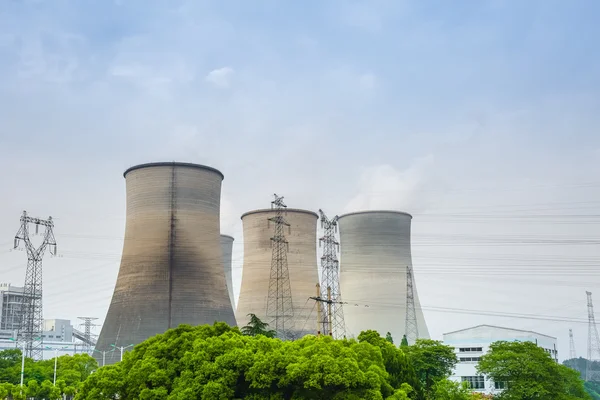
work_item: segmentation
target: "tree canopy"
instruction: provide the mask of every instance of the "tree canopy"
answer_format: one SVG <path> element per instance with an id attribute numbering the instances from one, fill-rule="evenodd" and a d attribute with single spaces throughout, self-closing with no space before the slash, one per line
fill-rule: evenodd
<path id="1" fill-rule="evenodd" d="M 0 352 L 0 390 L 0 400 L 9 397 L 15 400 L 23 398 L 52 400 L 61 398 L 64 394 L 68 399 L 73 397 L 82 383 L 98 366 L 95 359 L 86 354 L 64 355 L 57 358 L 57 376 L 56 387 L 53 383 L 54 375 L 54 359 L 35 361 L 29 358 L 25 358 L 24 379 L 24 389 L 22 395 L 20 385 L 21 363 L 21 349 L 8 349 Z"/>
<path id="2" fill-rule="evenodd" d="M 247 336 L 223 323 L 216 323 L 212 326 L 207 325 L 195 327 L 183 325 L 147 340 L 126 354 L 122 362 L 102 368 L 88 378 L 75 399 L 82 400 L 117 399 L 242 399 L 258 400 L 263 399 L 350 399 L 408 399 L 413 389 L 407 382 L 399 382 L 397 370 L 395 379 L 390 376 L 391 362 L 385 363 L 382 348 L 365 340 L 335 340 L 328 336 L 318 337 L 310 335 L 295 341 L 283 341 L 262 336 Z M 401 359 L 403 353 L 377 334 L 381 344 L 397 351 Z"/>
<path id="3" fill-rule="evenodd" d="M 492 344 L 488 353 L 482 357 L 478 365 L 478 371 L 494 381 L 506 383 L 506 389 L 496 398 L 504 400 L 561 400 L 590 399 L 584 388 L 583 382 L 579 378 L 579 373 L 563 365 L 556 363 L 549 354 L 532 342 L 508 342 L 500 341 Z"/>
<path id="4" fill-rule="evenodd" d="M 439 381 L 448 378 L 451 374 L 454 367 L 458 361 L 453 348 L 438 341 L 427 339 L 418 339 L 414 345 L 403 347 L 402 348 L 407 354 L 410 361 L 425 392 L 431 395 L 435 384 Z"/>
<path id="5" fill-rule="evenodd" d="M 273 339 L 276 335 L 276 331 L 269 329 L 269 324 L 262 321 L 259 317 L 252 313 L 247 315 L 250 319 L 247 325 L 241 328 L 242 334 L 249 336 L 253 336 L 262 335 Z"/>

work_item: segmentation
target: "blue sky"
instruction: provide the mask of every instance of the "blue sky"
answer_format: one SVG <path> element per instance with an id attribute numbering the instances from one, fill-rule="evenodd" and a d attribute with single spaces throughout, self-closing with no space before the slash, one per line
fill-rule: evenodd
<path id="1" fill-rule="evenodd" d="M 268 206 L 272 192 L 285 194 L 288 205 L 337 213 L 366 208 L 389 208 L 413 212 L 415 273 L 423 305 L 585 317 L 585 291 L 600 283 L 592 265 L 600 261 L 592 245 L 566 245 L 566 241 L 599 236 L 598 224 L 583 223 L 571 213 L 595 215 L 600 211 L 600 72 L 597 17 L 600 4 L 592 0 L 552 1 L 348 1 L 86 1 L 0 0 L 0 180 L 3 188 L 0 200 L 0 245 L 9 246 L 23 208 L 38 216 L 53 215 L 64 258 L 48 260 L 45 272 L 46 316 L 74 318 L 84 313 L 103 318 L 112 292 L 122 245 L 125 204 L 122 171 L 135 163 L 162 160 L 189 161 L 211 165 L 224 172 L 222 230 L 235 235 L 238 272 L 242 239 L 239 216 L 247 210 Z M 479 322 L 528 328 L 523 321 L 425 311 L 433 336 Z M 0 250 L 0 271 L 3 281 L 21 282 L 23 255 Z M 534 328 L 560 337 L 563 355 L 568 351 L 567 324 L 538 322 Z M 535 237 L 561 241 L 561 246 L 534 245 L 526 241 Z M 583 351 L 585 326 L 572 326 Z M 505 268 L 530 272 L 528 277 L 515 274 L 496 276 Z M 527 244 L 498 245 L 497 237 Z M 518 218 L 531 213 L 556 217 Z M 465 212 L 478 213 L 477 217 L 456 216 Z"/>

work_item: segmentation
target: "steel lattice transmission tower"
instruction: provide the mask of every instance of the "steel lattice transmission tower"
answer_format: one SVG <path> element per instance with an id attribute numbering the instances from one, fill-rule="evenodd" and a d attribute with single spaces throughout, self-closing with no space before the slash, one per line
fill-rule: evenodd
<path id="1" fill-rule="evenodd" d="M 92 334 L 91 331 L 92 327 L 96 327 L 97 325 L 91 322 L 99 318 L 91 317 L 79 317 L 77 318 L 83 321 L 80 325 L 83 325 L 84 329 L 84 342 L 82 351 L 91 355 L 93 351 L 92 343 L 96 335 Z"/>
<path id="2" fill-rule="evenodd" d="M 24 242 L 28 258 L 25 280 L 21 322 L 18 334 L 18 341 L 25 344 L 25 356 L 35 359 L 41 358 L 43 349 L 42 342 L 43 321 L 42 298 L 42 259 L 46 249 L 49 248 L 51 254 L 56 255 L 56 243 L 53 231 L 53 225 L 52 216 L 45 220 L 29 217 L 25 210 L 20 220 L 21 226 L 14 239 L 14 248 L 19 247 L 20 241 Z M 39 226 L 45 227 L 42 243 L 36 248 L 31 241 L 29 227 L 30 223 L 35 225 L 35 234 L 39 234 Z"/>
<path id="3" fill-rule="evenodd" d="M 330 220 L 322 210 L 319 210 L 321 221 L 321 225 L 324 231 L 323 235 L 319 240 L 319 244 L 323 248 L 321 260 L 322 274 L 321 291 L 322 289 L 321 298 L 326 300 L 327 305 L 323 310 L 322 314 L 323 328 L 323 333 L 331 336 L 336 339 L 340 339 L 345 337 L 345 326 L 340 287 L 339 280 L 339 262 L 337 258 L 337 253 L 339 250 L 339 244 L 336 239 L 338 215 L 334 217 Z"/>
<path id="4" fill-rule="evenodd" d="M 592 369 L 593 361 L 600 361 L 600 337 L 596 326 L 594 313 L 592 299 L 592 293 L 586 290 L 587 298 L 588 322 L 588 339 L 587 358 L 586 381 L 596 381 L 600 375 L 600 371 L 593 371 Z"/>
<path id="5" fill-rule="evenodd" d="M 287 207 L 283 201 L 283 197 L 280 197 L 275 194 L 274 199 L 271 203 L 271 208 L 275 210 L 275 216 L 267 220 L 274 223 L 274 233 L 272 238 L 271 236 L 272 257 L 266 313 L 270 327 L 276 331 L 277 337 L 284 340 L 289 339 L 293 339 L 294 312 L 293 307 L 291 287 L 287 259 L 287 253 L 289 249 L 288 241 L 286 240 L 284 227 L 290 228 L 290 224 L 286 221 L 285 216 Z"/>
<path id="6" fill-rule="evenodd" d="M 414 290 L 413 271 L 411 266 L 407 266 L 406 269 L 407 279 L 406 302 L 405 325 L 405 334 L 409 344 L 412 344 L 419 338 L 418 327 L 414 298 Z"/>
<path id="7" fill-rule="evenodd" d="M 573 334 L 572 329 L 569 329 L 570 348 L 570 352 L 569 355 L 570 359 L 575 359 L 576 357 L 576 352 Z"/>

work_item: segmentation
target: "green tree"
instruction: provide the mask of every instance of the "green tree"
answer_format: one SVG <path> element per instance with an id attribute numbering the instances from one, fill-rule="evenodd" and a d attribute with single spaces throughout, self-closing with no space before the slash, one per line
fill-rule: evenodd
<path id="1" fill-rule="evenodd" d="M 269 329 L 269 325 L 261 320 L 255 314 L 251 313 L 247 315 L 251 318 L 247 325 L 241 328 L 242 334 L 249 336 L 253 336 L 262 335 L 273 339 L 276 335 L 276 331 Z"/>
<path id="2" fill-rule="evenodd" d="M 473 394 L 465 382 L 461 383 L 451 381 L 447 379 L 441 379 L 435 383 L 433 390 L 433 399 L 438 400 L 473 400 L 479 398 L 478 394 Z"/>
<path id="3" fill-rule="evenodd" d="M 402 348 L 407 347 L 409 346 L 408 341 L 406 335 L 403 335 L 403 336 L 400 347 Z"/>
<path id="4" fill-rule="evenodd" d="M 531 342 L 508 342 L 500 341 L 492 344 L 488 353 L 482 357 L 478 365 L 478 372 L 497 382 L 507 382 L 507 387 L 497 398 L 504 400 L 546 400 L 557 400 L 590 399 L 589 395 L 585 391 L 583 383 L 579 377 L 579 373 L 563 365 L 558 364 L 541 348 Z"/>
<path id="5" fill-rule="evenodd" d="M 394 343 L 393 338 L 390 332 L 387 332 L 386 335 L 385 339 L 392 344 Z"/>
<path id="6" fill-rule="evenodd" d="M 210 326 L 206 325 L 195 327 L 183 325 L 147 340 L 128 352 L 122 362 L 101 368 L 87 379 L 76 396 L 76 400 L 127 399 L 269 399 L 361 400 L 405 399 L 413 390 L 407 383 L 393 387 L 390 383 L 391 377 L 385 366 L 381 348 L 364 341 L 346 340 L 335 340 L 328 336 L 318 337 L 309 335 L 297 341 L 283 341 L 262 335 L 252 336 L 242 335 L 237 328 L 231 328 L 221 322 Z M 380 337 L 380 340 L 402 355 L 401 351 Z"/>
<path id="7" fill-rule="evenodd" d="M 417 339 L 416 344 L 403 348 L 419 379 L 423 388 L 430 398 L 434 387 L 437 382 L 450 376 L 454 367 L 458 361 L 456 356 L 452 347 L 442 344 L 441 342 L 428 339 Z"/>

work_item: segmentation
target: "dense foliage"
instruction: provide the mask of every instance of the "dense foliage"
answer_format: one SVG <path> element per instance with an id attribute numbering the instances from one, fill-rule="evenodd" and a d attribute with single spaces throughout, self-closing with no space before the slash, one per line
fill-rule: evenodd
<path id="1" fill-rule="evenodd" d="M 65 355 L 58 357 L 56 374 L 57 376 L 56 387 L 53 383 L 54 373 L 54 359 L 38 361 L 26 358 L 24 372 L 24 387 L 21 391 L 20 381 L 22 353 L 20 349 L 0 350 L 0 399 L 9 398 L 15 400 L 27 398 L 52 400 L 61 398 L 65 396 L 68 400 L 75 395 L 82 383 L 98 366 L 95 360 L 87 354 Z"/>
<path id="2" fill-rule="evenodd" d="M 418 339 L 414 345 L 403 348 L 406 352 L 413 367 L 417 373 L 417 375 L 424 390 L 427 394 L 431 394 L 434 389 L 436 383 L 450 376 L 454 367 L 458 361 L 453 348 L 442 344 L 441 342 L 427 339 Z"/>
<path id="3" fill-rule="evenodd" d="M 563 365 L 556 363 L 549 354 L 532 342 L 505 342 L 501 341 L 492 344 L 488 353 L 481 357 L 478 367 L 479 372 L 496 382 L 506 382 L 507 387 L 501 394 L 495 397 L 502 400 L 559 400 L 590 399 L 584 388 L 583 382 L 579 379 L 579 373 Z"/>

